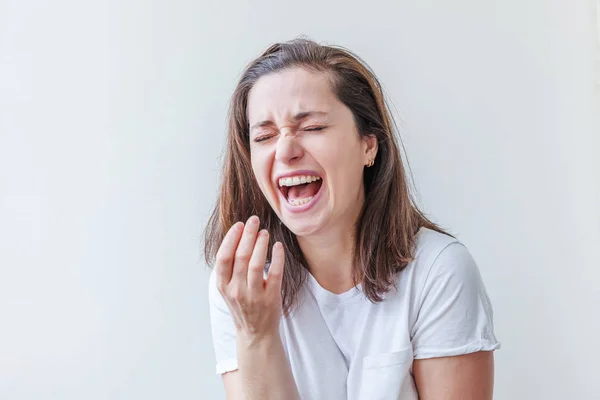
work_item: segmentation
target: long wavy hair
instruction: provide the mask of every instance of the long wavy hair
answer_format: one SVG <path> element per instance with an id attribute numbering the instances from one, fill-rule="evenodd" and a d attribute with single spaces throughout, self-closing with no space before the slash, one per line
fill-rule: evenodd
<path id="1" fill-rule="evenodd" d="M 373 302 L 382 301 L 384 294 L 394 286 L 395 277 L 413 258 L 416 236 L 419 229 L 424 227 L 445 233 L 419 210 L 411 194 L 404 165 L 402 161 L 397 130 L 380 84 L 372 70 L 356 55 L 343 47 L 322 45 L 304 38 L 272 45 L 245 68 L 230 102 L 227 142 L 218 200 L 207 225 L 204 236 L 204 252 L 207 263 L 213 266 L 217 252 L 227 230 L 238 221 L 246 221 L 252 214 L 259 217 L 263 228 L 269 230 L 271 246 L 278 240 L 285 246 L 285 265 L 282 286 L 283 311 L 287 316 L 297 302 L 299 291 L 307 278 L 306 262 L 295 235 L 281 222 L 259 188 L 251 166 L 249 123 L 247 115 L 248 95 L 253 86 L 261 77 L 286 69 L 300 67 L 327 74 L 334 95 L 351 110 L 360 136 L 375 135 L 379 144 L 374 166 L 364 169 L 365 202 L 355 226 L 354 263 L 353 277 L 355 284 L 360 283 L 366 296 Z"/>

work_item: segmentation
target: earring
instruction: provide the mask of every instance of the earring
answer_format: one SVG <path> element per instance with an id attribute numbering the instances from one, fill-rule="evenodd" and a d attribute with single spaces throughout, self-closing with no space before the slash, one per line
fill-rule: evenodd
<path id="1" fill-rule="evenodd" d="M 374 164 L 374 159 L 372 159 L 368 161 L 367 167 L 372 167 Z"/>

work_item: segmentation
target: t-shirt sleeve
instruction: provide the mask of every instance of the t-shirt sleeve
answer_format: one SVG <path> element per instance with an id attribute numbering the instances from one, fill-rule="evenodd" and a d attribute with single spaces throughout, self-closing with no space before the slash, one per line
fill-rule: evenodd
<path id="1" fill-rule="evenodd" d="M 209 299 L 212 336 L 216 360 L 216 373 L 220 374 L 238 369 L 236 342 L 236 329 L 229 309 L 222 296 L 218 290 L 216 284 L 216 276 L 214 268 L 210 274 L 209 285 Z"/>
<path id="2" fill-rule="evenodd" d="M 481 351 L 491 351 L 501 347 L 493 332 L 493 310 L 478 268 L 467 248 L 459 242 L 453 242 L 445 247 L 439 254 L 431 266 L 424 284 L 416 320 L 411 333 L 414 353 L 414 358 L 419 359 L 461 355 Z"/>

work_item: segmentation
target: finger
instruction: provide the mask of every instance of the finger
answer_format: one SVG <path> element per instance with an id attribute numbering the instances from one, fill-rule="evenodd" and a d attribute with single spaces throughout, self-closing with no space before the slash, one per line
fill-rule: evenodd
<path id="1" fill-rule="evenodd" d="M 249 263 L 255 243 L 259 225 L 259 219 L 255 216 L 251 216 L 245 225 L 244 231 L 238 245 L 236 250 L 233 268 L 232 281 L 234 280 L 245 288 L 247 284 L 248 263 Z"/>
<path id="2" fill-rule="evenodd" d="M 217 253 L 215 267 L 216 273 L 217 287 L 221 288 L 228 284 L 232 277 L 233 265 L 235 252 L 242 234 L 244 225 L 242 222 L 238 222 L 232 226 L 225 236 Z"/>
<path id="3" fill-rule="evenodd" d="M 268 273 L 267 282 L 267 291 L 280 292 L 281 288 L 284 267 L 285 261 L 285 254 L 283 246 L 280 242 L 276 242 L 273 247 L 271 261 Z"/>
<path id="4" fill-rule="evenodd" d="M 266 258 L 268 253 L 269 235 L 266 230 L 261 230 L 258 235 L 249 264 L 248 271 L 248 286 L 250 290 L 259 292 L 264 286 L 264 270 Z"/>

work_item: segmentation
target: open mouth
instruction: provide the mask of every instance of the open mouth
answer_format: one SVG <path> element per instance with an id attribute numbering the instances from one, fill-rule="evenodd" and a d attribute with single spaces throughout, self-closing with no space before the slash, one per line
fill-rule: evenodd
<path id="1" fill-rule="evenodd" d="M 280 191 L 289 204 L 293 206 L 301 206 L 310 203 L 320 190 L 322 185 L 322 181 L 321 177 L 314 175 L 296 175 L 298 176 L 280 178 L 278 182 L 278 187 Z"/>

